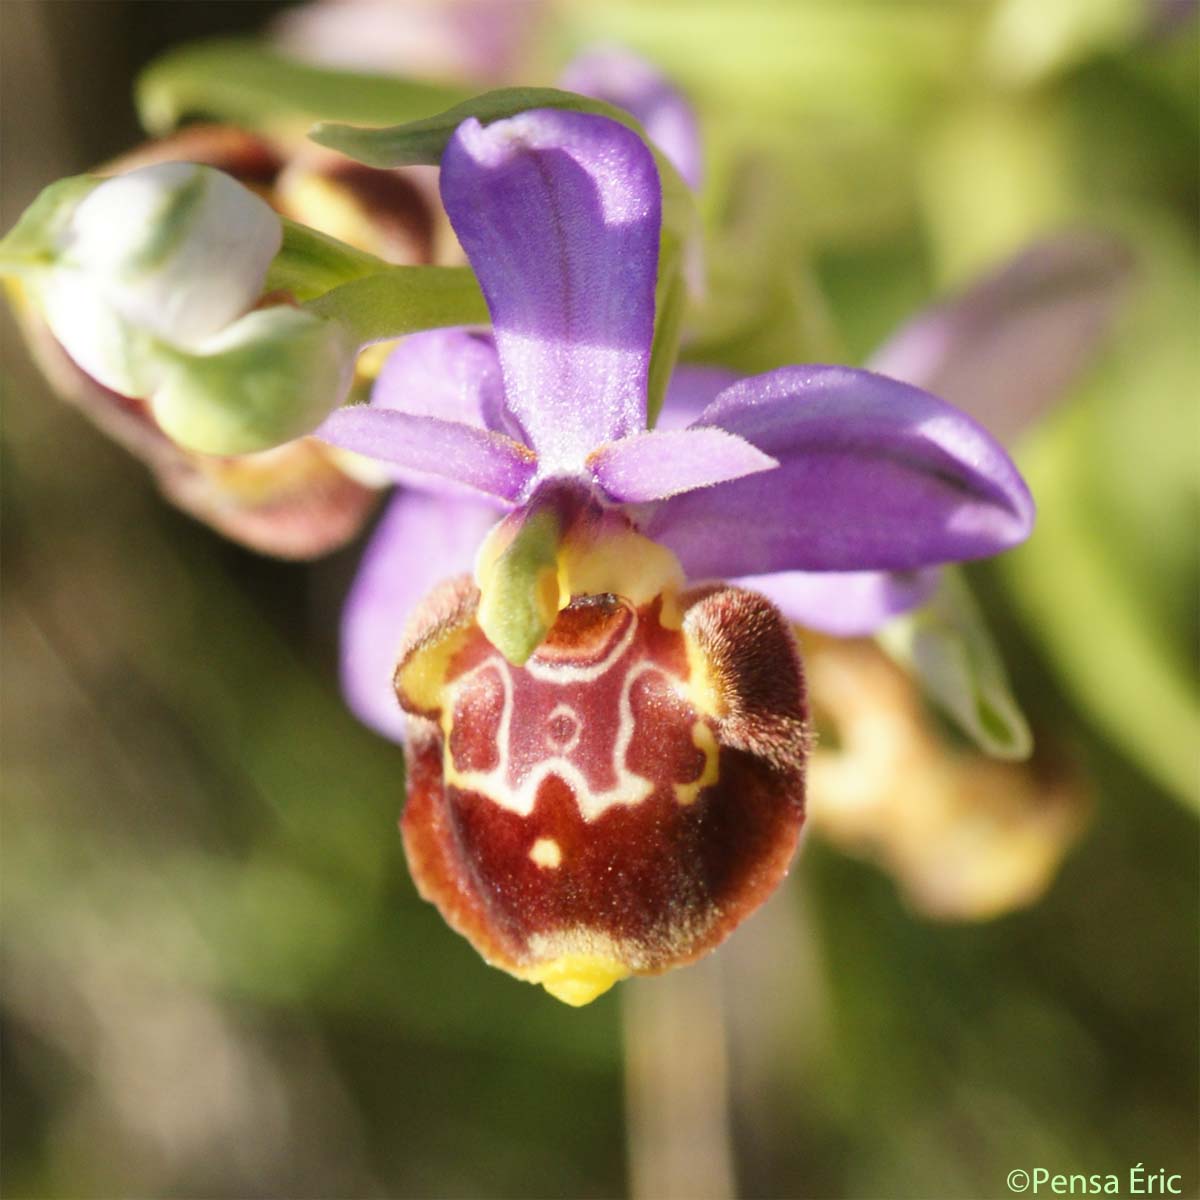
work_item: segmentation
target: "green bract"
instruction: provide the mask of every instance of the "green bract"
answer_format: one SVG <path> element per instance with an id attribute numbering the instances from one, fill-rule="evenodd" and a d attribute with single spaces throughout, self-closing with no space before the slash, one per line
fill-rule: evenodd
<path id="1" fill-rule="evenodd" d="M 1032 739 L 1027 722 L 1011 692 L 1001 657 L 966 583 L 957 568 L 944 567 L 936 594 L 921 608 L 891 621 L 878 635 L 879 642 L 890 655 L 914 674 L 929 697 L 987 752 L 1000 759 L 1019 760 L 1027 758 L 1032 751 Z"/>

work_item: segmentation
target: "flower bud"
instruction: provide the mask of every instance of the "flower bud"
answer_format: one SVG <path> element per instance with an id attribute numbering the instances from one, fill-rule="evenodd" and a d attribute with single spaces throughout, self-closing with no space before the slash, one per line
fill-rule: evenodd
<path id="1" fill-rule="evenodd" d="M 210 167 L 180 162 L 148 166 L 104 181 L 81 201 L 65 231 L 58 265 L 80 273 L 124 320 L 176 345 L 191 346 L 222 329 L 253 306 L 261 292 L 269 264 L 282 245 L 282 227 L 279 218 L 263 200 L 225 174 Z"/>
<path id="2" fill-rule="evenodd" d="M 801 666 L 787 624 L 769 601 L 729 586 L 662 595 L 640 605 L 613 594 L 575 596 L 558 614 L 548 636 L 522 666 L 511 663 L 489 642 L 476 621 L 480 592 L 465 578 L 444 584 L 427 598 L 410 625 L 395 678 L 399 702 L 409 714 L 409 799 L 401 824 L 410 867 L 420 892 L 491 963 L 573 1005 L 585 1004 L 631 973 L 657 973 L 693 960 L 717 945 L 768 896 L 786 873 L 803 821 L 806 710 Z"/>
<path id="3" fill-rule="evenodd" d="M 38 305 L 49 328 L 73 360 L 104 387 L 131 398 L 149 399 L 177 352 L 197 349 L 254 306 L 261 293 L 268 267 L 283 242 L 281 221 L 259 197 L 218 170 L 205 166 L 171 161 L 154 164 L 103 180 L 85 176 L 63 181 L 46 190 L 27 211 L 0 247 L 0 270 L 19 276 Z"/>
<path id="4" fill-rule="evenodd" d="M 340 325 L 286 305 L 252 312 L 202 343 L 195 354 L 173 354 L 150 400 L 150 408 L 162 431 L 184 448 L 210 454 L 233 455 L 268 449 L 312 431 L 345 394 L 351 382 L 358 347 Z"/>

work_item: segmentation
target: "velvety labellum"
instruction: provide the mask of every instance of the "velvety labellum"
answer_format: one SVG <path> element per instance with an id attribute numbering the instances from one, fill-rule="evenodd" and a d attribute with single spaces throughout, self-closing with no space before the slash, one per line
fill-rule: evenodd
<path id="1" fill-rule="evenodd" d="M 479 592 L 466 578 L 437 588 L 413 618 L 395 680 L 400 701 L 409 714 L 409 800 L 400 826 L 417 888 L 489 961 L 573 1004 L 584 1004 L 630 973 L 655 973 L 691 961 L 716 945 L 771 892 L 787 871 L 803 821 L 806 710 L 800 665 L 788 626 L 766 599 L 728 587 L 657 597 L 640 607 L 612 594 L 577 597 L 559 613 L 545 641 L 522 666 L 514 665 L 492 646 L 474 621 Z"/>

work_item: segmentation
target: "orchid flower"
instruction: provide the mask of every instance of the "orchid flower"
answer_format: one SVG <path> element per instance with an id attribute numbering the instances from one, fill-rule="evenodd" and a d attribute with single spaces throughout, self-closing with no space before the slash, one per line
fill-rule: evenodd
<path id="1" fill-rule="evenodd" d="M 653 329 L 661 192 L 653 157 L 637 135 L 603 116 L 537 109 L 485 126 L 469 118 L 450 139 L 441 166 L 442 202 L 485 292 L 494 335 L 449 331 L 414 335 L 400 345 L 381 374 L 370 406 L 339 409 L 317 431 L 328 442 L 387 462 L 404 483 L 374 536 L 345 610 L 343 682 L 359 717 L 407 746 L 410 794 L 401 829 L 419 890 L 491 962 L 571 1003 L 585 1003 L 628 974 L 664 971 L 709 951 L 766 897 L 785 874 L 802 825 L 807 726 L 802 672 L 787 622 L 765 598 L 709 580 L 786 572 L 919 571 L 932 564 L 991 555 L 1025 539 L 1033 522 L 1033 501 L 1009 457 L 973 420 L 924 391 L 866 371 L 822 365 L 783 368 L 727 387 L 684 429 L 646 430 L 646 389 Z"/>

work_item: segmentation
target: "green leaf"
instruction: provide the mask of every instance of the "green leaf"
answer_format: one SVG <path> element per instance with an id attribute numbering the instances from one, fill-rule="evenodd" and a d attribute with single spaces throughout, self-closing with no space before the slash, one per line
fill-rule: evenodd
<path id="1" fill-rule="evenodd" d="M 0 242 L 0 275 L 23 274 L 53 265 L 62 235 L 73 213 L 83 198 L 103 181 L 97 176 L 80 175 L 63 179 L 46 187 L 25 211 L 12 229 Z"/>
<path id="2" fill-rule="evenodd" d="M 684 248 L 674 236 L 664 234 L 661 243 L 655 306 L 656 315 L 648 377 L 647 424 L 652 429 L 662 408 L 667 387 L 677 359 L 688 297 L 686 280 L 683 265 Z"/>
<path id="3" fill-rule="evenodd" d="M 997 758 L 1019 760 L 1029 757 L 1033 743 L 1027 722 L 1010 690 L 1002 660 L 967 584 L 956 568 L 944 568 L 937 592 L 923 607 L 890 622 L 877 634 L 880 645 L 894 660 L 913 673 L 929 697 L 952 718 L 983 750 Z"/>
<path id="4" fill-rule="evenodd" d="M 382 128 L 362 128 L 324 121 L 309 132 L 311 140 L 370 166 L 384 168 L 412 165 L 439 165 L 449 139 L 462 122 L 473 116 L 485 125 L 533 109 L 549 108 L 594 113 L 610 117 L 642 134 L 641 126 L 626 112 L 606 103 L 555 88 L 537 87 L 510 87 L 482 93 L 428 117 Z"/>
<path id="5" fill-rule="evenodd" d="M 410 266 L 388 266 L 383 270 L 335 287 L 306 305 L 306 309 L 324 318 L 336 320 L 349 330 L 360 345 L 387 340 L 420 330 L 457 325 L 487 324 L 489 317 L 482 293 L 472 272 L 466 267 Z"/>
<path id="6" fill-rule="evenodd" d="M 327 69 L 291 60 L 252 40 L 224 39 L 190 44 L 160 57 L 141 74 L 134 92 L 140 119 L 150 133 L 161 136 L 174 128 L 187 116 L 198 115 L 233 122 L 254 130 L 299 133 L 316 119 L 376 124 L 404 120 L 457 103 L 468 94 L 461 88 L 393 76 Z"/>

